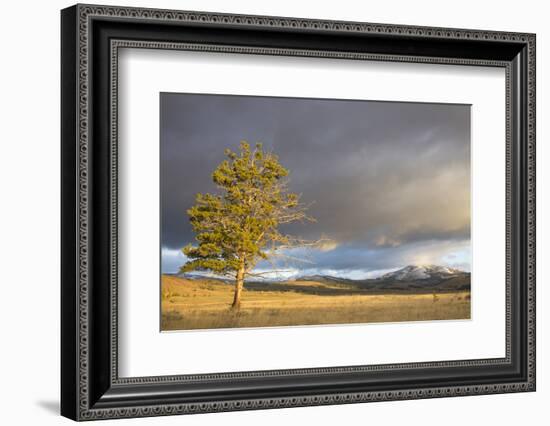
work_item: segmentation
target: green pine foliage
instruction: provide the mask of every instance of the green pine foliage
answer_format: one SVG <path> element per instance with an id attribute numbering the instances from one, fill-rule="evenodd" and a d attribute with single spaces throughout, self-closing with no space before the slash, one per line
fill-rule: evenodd
<path id="1" fill-rule="evenodd" d="M 253 150 L 246 141 L 241 141 L 239 152 L 225 151 L 227 158 L 215 170 L 212 175 L 212 180 L 219 190 L 217 194 L 197 194 L 195 205 L 187 211 L 193 229 L 196 235 L 196 245 L 188 245 L 182 250 L 189 260 L 181 269 L 182 272 L 197 271 L 211 271 L 217 274 L 234 277 L 236 281 L 236 291 L 234 305 L 238 306 L 240 299 L 240 292 L 245 277 L 251 275 L 254 267 L 261 259 L 268 260 L 280 249 L 298 246 L 305 242 L 294 237 L 281 233 L 278 227 L 282 224 L 313 219 L 305 215 L 306 207 L 300 203 L 300 195 L 288 191 L 288 179 L 289 171 L 279 163 L 278 157 L 273 153 L 264 151 L 262 145 L 257 143 Z"/>

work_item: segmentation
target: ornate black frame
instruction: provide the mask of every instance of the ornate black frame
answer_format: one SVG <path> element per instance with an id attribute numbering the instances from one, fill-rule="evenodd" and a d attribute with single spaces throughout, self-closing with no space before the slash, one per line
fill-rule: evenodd
<path id="1" fill-rule="evenodd" d="M 62 94 L 62 280 L 61 297 L 62 337 L 61 414 L 75 420 L 129 417 L 268 408 L 527 391 L 535 391 L 535 35 L 530 34 L 297 19 L 83 5 L 78 5 L 62 10 Z M 117 362 L 117 68 L 119 47 L 219 51 L 249 54 L 313 56 L 357 60 L 375 60 L 493 66 L 506 68 L 507 138 L 507 186 L 506 237 L 507 325 L 506 358 L 388 365 L 331 367 L 316 369 L 264 371 L 184 376 L 118 378 Z"/>

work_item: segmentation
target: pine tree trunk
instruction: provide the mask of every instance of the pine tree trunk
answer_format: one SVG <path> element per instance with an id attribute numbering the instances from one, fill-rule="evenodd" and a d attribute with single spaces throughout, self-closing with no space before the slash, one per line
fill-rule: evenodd
<path id="1" fill-rule="evenodd" d="M 233 309 L 239 309 L 240 307 L 242 289 L 244 284 L 244 267 L 241 267 L 238 271 L 236 277 L 235 290 L 234 294 L 234 298 L 232 306 Z"/>

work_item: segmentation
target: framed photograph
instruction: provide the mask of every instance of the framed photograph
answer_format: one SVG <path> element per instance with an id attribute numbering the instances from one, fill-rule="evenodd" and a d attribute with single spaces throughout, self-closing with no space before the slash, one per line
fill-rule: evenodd
<path id="1" fill-rule="evenodd" d="M 62 87 L 62 343 L 61 412 L 73 420 L 84 420 L 535 391 L 535 34 L 84 5 L 77 5 L 61 11 Z"/>

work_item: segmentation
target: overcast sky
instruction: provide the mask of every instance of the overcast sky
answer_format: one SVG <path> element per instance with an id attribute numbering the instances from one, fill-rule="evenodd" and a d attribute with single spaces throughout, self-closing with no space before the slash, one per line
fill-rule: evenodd
<path id="1" fill-rule="evenodd" d="M 162 93 L 160 97 L 161 187 L 161 236 L 163 272 L 175 272 L 185 261 L 180 249 L 195 240 L 185 211 L 192 206 L 197 192 L 215 192 L 210 174 L 224 158 L 224 148 L 237 150 L 240 141 L 262 142 L 265 148 L 277 154 L 282 165 L 290 170 L 290 190 L 302 194 L 302 202 L 312 203 L 309 212 L 318 222 L 288 226 L 285 230 L 300 237 L 316 239 L 323 235 L 333 241 L 321 249 L 307 251 L 308 264 L 294 264 L 291 268 L 302 273 L 322 273 L 359 278 L 372 276 L 410 264 L 436 263 L 470 271 L 470 105 L 332 100 Z"/>

